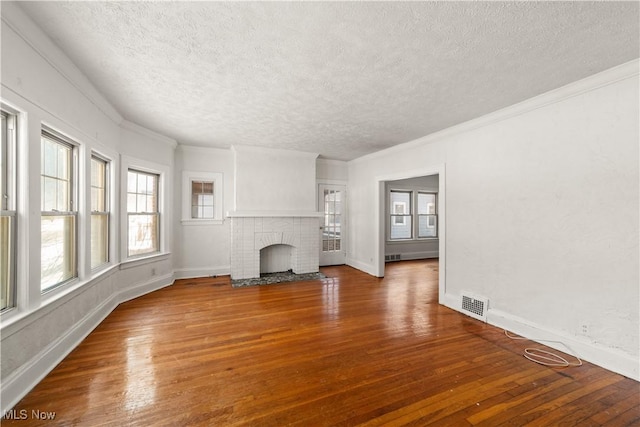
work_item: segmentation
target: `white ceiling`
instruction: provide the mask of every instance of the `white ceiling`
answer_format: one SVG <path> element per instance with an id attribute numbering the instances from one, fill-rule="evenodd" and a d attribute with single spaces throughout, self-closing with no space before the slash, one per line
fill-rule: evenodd
<path id="1" fill-rule="evenodd" d="M 477 117 L 639 57 L 639 2 L 634 2 L 304 2 L 21 2 L 21 7 L 59 45 L 111 103 L 128 120 L 190 145 L 224 147 L 240 144 L 315 152 L 327 158 L 347 160 L 402 143 Z"/>

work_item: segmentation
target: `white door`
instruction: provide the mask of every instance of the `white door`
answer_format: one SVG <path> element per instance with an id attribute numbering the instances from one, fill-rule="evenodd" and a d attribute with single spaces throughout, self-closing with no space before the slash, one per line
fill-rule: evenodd
<path id="1" fill-rule="evenodd" d="M 318 196 L 319 194 L 318 210 L 324 213 L 321 219 L 320 230 L 320 257 L 319 262 L 321 266 L 346 264 L 346 251 L 344 243 L 344 238 L 346 230 L 344 211 L 346 204 L 346 186 L 340 185 L 319 184 Z"/>

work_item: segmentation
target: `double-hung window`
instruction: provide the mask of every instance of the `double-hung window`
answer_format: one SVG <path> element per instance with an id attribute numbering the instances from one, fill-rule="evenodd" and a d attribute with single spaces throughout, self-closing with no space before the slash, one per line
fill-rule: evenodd
<path id="1" fill-rule="evenodd" d="M 391 190 L 389 193 L 389 217 L 390 221 L 389 228 L 389 240 L 406 240 L 432 238 L 438 237 L 437 193 L 433 192 L 406 190 Z"/>
<path id="2" fill-rule="evenodd" d="M 437 237 L 437 193 L 419 192 L 417 193 L 418 203 L 417 202 L 418 210 L 418 238 L 432 238 Z"/>
<path id="3" fill-rule="evenodd" d="M 127 200 L 128 234 L 127 256 L 132 257 L 161 251 L 159 238 L 160 224 L 159 199 L 158 191 L 159 187 L 159 175 L 128 168 L 127 181 Z"/>
<path id="4" fill-rule="evenodd" d="M 400 191 L 392 190 L 390 193 L 390 240 L 401 239 L 410 239 L 413 237 L 412 228 L 412 191 Z"/>
<path id="5" fill-rule="evenodd" d="M 77 256 L 76 243 L 77 239 L 76 176 L 77 149 L 75 144 L 63 137 L 44 128 L 41 137 L 41 290 L 45 291 L 77 277 Z"/>
<path id="6" fill-rule="evenodd" d="M 91 268 L 93 269 L 109 262 L 109 199 L 108 194 L 109 162 L 96 155 L 92 155 L 91 162 Z"/>
<path id="7" fill-rule="evenodd" d="M 2 127 L 1 132 L 0 167 L 0 296 L 0 311 L 15 306 L 16 260 L 16 212 L 15 197 L 16 171 L 15 167 L 16 139 L 16 124 L 17 120 L 16 115 L 1 110 Z"/>

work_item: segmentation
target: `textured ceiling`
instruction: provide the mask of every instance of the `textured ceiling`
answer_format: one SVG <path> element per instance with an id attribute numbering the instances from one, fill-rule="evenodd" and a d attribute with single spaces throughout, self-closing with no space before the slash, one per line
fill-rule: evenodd
<path id="1" fill-rule="evenodd" d="M 212 2 L 23 2 L 20 6 L 64 51 L 126 119 L 190 145 L 225 147 L 238 144 L 316 152 L 327 158 L 347 160 L 417 138 L 507 106 L 639 57 L 639 2 L 340 2 L 336 3 Z"/>

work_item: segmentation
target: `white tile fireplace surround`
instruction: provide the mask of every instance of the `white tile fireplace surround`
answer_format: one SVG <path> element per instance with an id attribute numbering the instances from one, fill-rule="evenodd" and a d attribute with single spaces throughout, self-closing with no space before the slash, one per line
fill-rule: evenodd
<path id="1" fill-rule="evenodd" d="M 291 269 L 295 274 L 314 273 L 319 271 L 319 214 L 315 212 L 311 213 L 270 213 L 266 214 L 256 213 L 241 213 L 236 212 L 227 214 L 231 221 L 231 280 L 255 278 L 260 277 L 260 250 L 273 245 L 289 245 L 291 249 Z"/>

